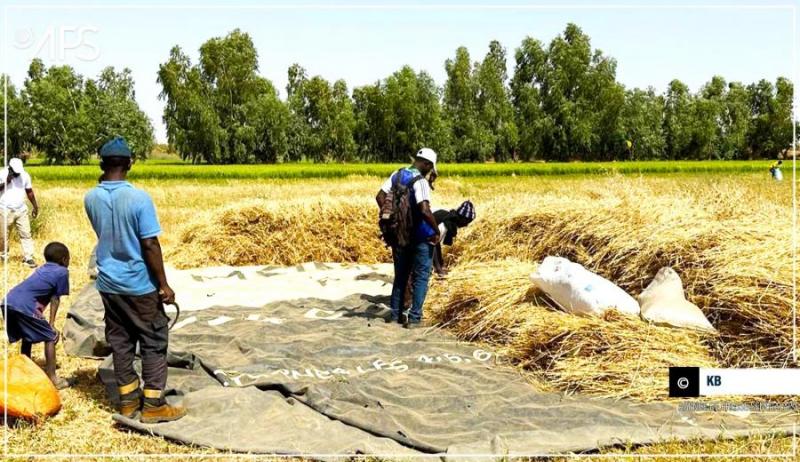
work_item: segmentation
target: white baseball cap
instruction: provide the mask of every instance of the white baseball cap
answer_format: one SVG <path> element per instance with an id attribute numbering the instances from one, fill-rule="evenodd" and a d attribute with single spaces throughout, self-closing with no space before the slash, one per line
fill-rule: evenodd
<path id="1" fill-rule="evenodd" d="M 9 160 L 9 166 L 14 172 L 19 173 L 23 173 L 24 171 L 22 160 L 18 158 L 13 158 Z"/>
<path id="2" fill-rule="evenodd" d="M 437 160 L 437 153 L 433 150 L 429 148 L 422 148 L 417 152 L 415 156 L 429 161 L 433 164 L 433 171 L 438 174 L 436 166 Z"/>

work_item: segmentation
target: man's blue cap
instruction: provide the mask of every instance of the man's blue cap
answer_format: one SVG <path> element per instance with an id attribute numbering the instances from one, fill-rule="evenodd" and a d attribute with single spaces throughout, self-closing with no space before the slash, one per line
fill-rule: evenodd
<path id="1" fill-rule="evenodd" d="M 116 136 L 102 146 L 99 153 L 101 157 L 125 157 L 130 158 L 132 155 L 129 147 L 124 138 L 120 136 Z"/>

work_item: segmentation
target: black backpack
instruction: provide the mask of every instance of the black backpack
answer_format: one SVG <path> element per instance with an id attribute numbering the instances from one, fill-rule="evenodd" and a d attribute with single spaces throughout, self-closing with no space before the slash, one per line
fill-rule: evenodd
<path id="1" fill-rule="evenodd" d="M 411 200 L 411 191 L 414 184 L 423 177 L 418 175 L 413 178 L 405 185 L 401 184 L 400 180 L 403 168 L 395 173 L 390 191 L 386 193 L 380 210 L 379 225 L 382 238 L 388 247 L 405 247 L 412 243 L 414 224 Z"/>

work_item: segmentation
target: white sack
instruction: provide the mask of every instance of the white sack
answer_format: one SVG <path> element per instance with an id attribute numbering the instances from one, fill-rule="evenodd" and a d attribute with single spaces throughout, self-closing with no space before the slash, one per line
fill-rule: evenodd
<path id="1" fill-rule="evenodd" d="M 685 298 L 681 279 L 673 269 L 668 267 L 663 267 L 658 272 L 654 279 L 638 297 L 641 307 L 642 318 L 658 324 L 711 331 L 716 331 L 699 308 Z"/>
<path id="2" fill-rule="evenodd" d="M 636 300 L 616 285 L 600 276 L 587 270 L 581 265 L 560 257 L 546 257 L 530 277 L 533 283 L 563 309 L 570 313 L 594 316 L 599 316 L 612 307 L 624 314 L 639 315 L 640 307 Z"/>

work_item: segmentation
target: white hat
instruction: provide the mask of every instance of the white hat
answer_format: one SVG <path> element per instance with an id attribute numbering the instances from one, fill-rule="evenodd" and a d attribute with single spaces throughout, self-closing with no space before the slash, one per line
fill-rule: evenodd
<path id="1" fill-rule="evenodd" d="M 437 160 L 437 153 L 429 148 L 422 148 L 416 153 L 416 157 L 424 159 L 430 161 L 433 165 L 433 171 L 438 174 L 436 166 Z"/>
<path id="2" fill-rule="evenodd" d="M 13 158 L 9 160 L 9 167 L 16 173 L 23 173 L 24 171 L 22 160 L 18 158 Z"/>

